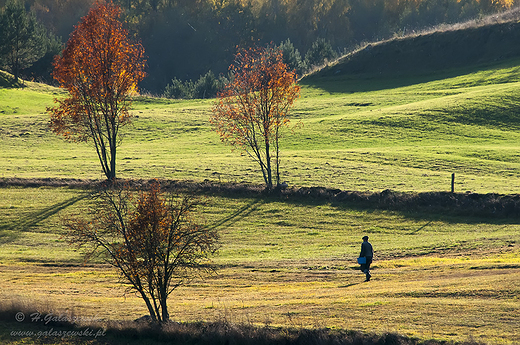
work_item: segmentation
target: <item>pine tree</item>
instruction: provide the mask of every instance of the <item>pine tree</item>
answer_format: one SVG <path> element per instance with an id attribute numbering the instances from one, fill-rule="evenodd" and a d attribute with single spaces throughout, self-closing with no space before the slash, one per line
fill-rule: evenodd
<path id="1" fill-rule="evenodd" d="M 0 65 L 7 68 L 7 70 L 13 74 L 15 82 L 17 81 L 22 70 L 29 67 L 35 62 L 45 55 L 50 41 L 48 33 L 42 25 L 38 23 L 34 14 L 27 12 L 22 2 L 18 0 L 10 0 L 0 14 Z"/>

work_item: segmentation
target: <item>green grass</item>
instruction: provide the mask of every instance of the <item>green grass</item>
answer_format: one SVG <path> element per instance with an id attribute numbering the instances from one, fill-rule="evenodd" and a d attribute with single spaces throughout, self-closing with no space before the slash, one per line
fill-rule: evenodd
<path id="1" fill-rule="evenodd" d="M 440 76 L 428 75 L 398 80 L 368 76 L 315 77 L 303 81 L 302 95 L 293 112 L 293 123 L 297 126 L 284 134 L 282 145 L 282 178 L 294 186 L 324 186 L 352 190 L 442 191 L 450 188 L 451 174 L 456 173 L 456 191 L 515 193 L 520 189 L 520 170 L 518 105 L 519 69 L 514 60 L 494 68 L 486 67 L 481 70 L 468 70 L 462 75 L 446 72 Z M 134 114 L 138 116 L 131 127 L 125 128 L 125 138 L 118 152 L 118 175 L 124 178 L 146 178 L 155 177 L 201 181 L 205 179 L 235 182 L 263 183 L 258 168 L 249 158 L 221 143 L 208 122 L 213 101 L 175 101 L 139 99 L 134 104 Z M 0 149 L 4 163 L 0 168 L 0 177 L 58 177 L 103 178 L 93 149 L 87 144 L 68 143 L 49 132 L 45 105 L 51 104 L 55 91 L 27 89 L 0 89 L 0 98 L 7 108 L 0 116 Z M 10 101 L 22 105 L 15 111 Z"/>
<path id="2" fill-rule="evenodd" d="M 46 107 L 54 105 L 53 97 L 64 94 L 61 90 L 43 84 L 24 81 L 23 83 L 19 82 L 14 83 L 12 75 L 0 70 L 0 116 L 7 115 L 45 114 Z"/>

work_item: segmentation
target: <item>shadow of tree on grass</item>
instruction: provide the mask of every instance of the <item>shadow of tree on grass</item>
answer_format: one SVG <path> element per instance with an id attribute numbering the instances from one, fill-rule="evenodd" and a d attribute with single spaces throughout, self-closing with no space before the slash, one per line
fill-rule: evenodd
<path id="1" fill-rule="evenodd" d="M 4 219 L 0 220 L 0 244 L 3 244 L 11 242 L 17 239 L 22 232 L 26 232 L 37 226 L 42 222 L 48 219 L 63 210 L 90 196 L 90 193 L 83 193 L 79 195 L 51 205 L 30 213 L 22 215 L 20 217 L 12 219 Z"/>
<path id="2" fill-rule="evenodd" d="M 24 86 L 19 81 L 15 81 L 13 76 L 10 74 L 6 72 L 2 71 L 0 71 L 0 87 L 5 88 L 19 88 Z"/>
<path id="3" fill-rule="evenodd" d="M 260 204 L 264 203 L 262 200 L 256 199 L 245 205 L 237 210 L 232 214 L 221 219 L 217 221 L 213 224 L 208 227 L 211 229 L 216 229 L 220 227 L 224 227 L 229 226 L 235 223 L 240 220 L 245 218 L 255 211 Z"/>

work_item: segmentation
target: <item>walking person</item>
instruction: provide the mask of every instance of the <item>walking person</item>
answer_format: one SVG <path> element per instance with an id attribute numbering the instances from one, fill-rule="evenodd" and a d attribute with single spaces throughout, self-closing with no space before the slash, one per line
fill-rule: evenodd
<path id="1" fill-rule="evenodd" d="M 370 242 L 368 242 L 369 237 L 367 236 L 362 237 L 363 241 L 363 242 L 361 246 L 361 251 L 359 257 L 362 258 L 364 257 L 367 261 L 363 264 L 361 264 L 361 268 L 362 272 L 366 274 L 366 279 L 365 281 L 369 282 L 371 277 L 370 270 L 370 266 L 372 262 L 373 256 L 373 248 Z"/>

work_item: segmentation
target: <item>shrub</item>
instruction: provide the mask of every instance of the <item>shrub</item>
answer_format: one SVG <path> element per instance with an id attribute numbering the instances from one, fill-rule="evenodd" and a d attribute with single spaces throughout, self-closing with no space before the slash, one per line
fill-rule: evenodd
<path id="1" fill-rule="evenodd" d="M 191 92 L 192 86 L 189 84 L 192 84 L 191 80 L 186 82 L 184 82 L 176 78 L 174 78 L 171 83 L 166 86 L 163 96 L 167 98 L 180 99 L 187 99 L 191 98 Z"/>
<path id="2" fill-rule="evenodd" d="M 191 80 L 184 81 L 174 78 L 171 83 L 166 86 L 163 96 L 167 98 L 180 99 L 199 99 L 214 98 L 217 94 L 224 86 L 229 81 L 223 76 L 216 77 L 211 70 L 204 75 L 199 77 L 199 78 L 195 83 Z"/>
<path id="3" fill-rule="evenodd" d="M 316 66 L 320 66 L 324 64 L 328 61 L 333 60 L 337 58 L 337 54 L 333 49 L 331 43 L 322 38 L 318 38 L 312 45 L 310 49 L 307 52 L 305 56 L 305 64 L 309 69 Z"/>
<path id="4" fill-rule="evenodd" d="M 214 98 L 220 90 L 222 90 L 224 86 L 227 82 L 226 78 L 222 76 L 216 77 L 212 71 L 210 71 L 205 75 L 200 77 L 198 81 L 194 84 L 192 94 L 193 98 L 201 99 L 210 98 Z"/>
<path id="5" fill-rule="evenodd" d="M 283 62 L 288 65 L 291 70 L 295 70 L 297 74 L 301 76 L 305 72 L 306 68 L 305 62 L 303 61 L 300 53 L 298 49 L 296 49 L 290 39 L 288 39 L 281 43 L 278 47 L 278 49 L 282 50 L 283 56 Z"/>

